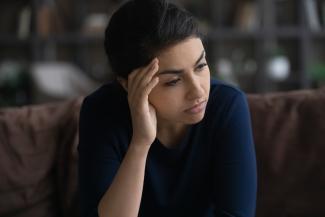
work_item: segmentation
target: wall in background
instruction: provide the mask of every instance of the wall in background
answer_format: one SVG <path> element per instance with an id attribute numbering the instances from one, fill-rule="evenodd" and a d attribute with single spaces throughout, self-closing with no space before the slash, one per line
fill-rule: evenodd
<path id="1" fill-rule="evenodd" d="M 199 18 L 201 29 L 206 34 L 205 42 L 212 76 L 221 79 L 238 86 L 247 92 L 254 93 L 311 88 L 316 88 L 325 84 L 325 0 L 234 0 L 230 1 L 216 0 L 199 1 L 195 0 L 175 0 L 175 2 L 182 5 Z M 7 0 L 0 2 L 0 106 L 29 104 L 65 98 L 87 93 L 99 85 L 106 82 L 113 77 L 103 49 L 104 30 L 111 15 L 121 1 L 117 0 L 95 0 L 91 1 L 81 0 L 46 0 L 12 1 Z M 45 79 L 40 79 L 40 69 L 45 70 L 44 75 L 55 72 L 56 76 L 46 76 L 48 84 L 41 84 Z M 60 82 L 65 81 L 66 86 L 71 86 L 62 91 L 62 85 L 53 85 L 55 81 Z M 74 78 L 82 77 L 80 82 Z"/>

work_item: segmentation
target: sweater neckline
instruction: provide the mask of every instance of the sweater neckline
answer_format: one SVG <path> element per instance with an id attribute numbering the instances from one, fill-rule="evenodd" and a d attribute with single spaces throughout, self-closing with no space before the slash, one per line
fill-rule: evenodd
<path id="1" fill-rule="evenodd" d="M 178 144 L 172 147 L 168 147 L 161 142 L 157 137 L 155 138 L 154 145 L 158 150 L 158 151 L 174 153 L 172 152 L 180 152 L 185 149 L 187 144 L 188 144 L 192 129 L 193 129 L 194 125 L 190 125 L 192 126 L 189 126 L 184 135 L 184 136 Z"/>

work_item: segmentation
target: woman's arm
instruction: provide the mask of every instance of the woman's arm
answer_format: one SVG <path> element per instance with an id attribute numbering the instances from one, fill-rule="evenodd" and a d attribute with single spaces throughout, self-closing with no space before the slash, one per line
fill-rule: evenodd
<path id="1" fill-rule="evenodd" d="M 98 213 L 100 217 L 137 217 L 139 211 L 143 188 L 146 161 L 149 150 L 152 143 L 156 137 L 157 126 L 157 122 L 155 110 L 150 104 L 148 100 L 148 96 L 153 88 L 158 84 L 158 78 L 153 78 L 155 73 L 158 71 L 158 61 L 155 59 L 147 66 L 143 68 L 137 69 L 130 74 L 127 81 L 121 81 L 123 86 L 128 92 L 128 99 L 132 120 L 133 136 L 127 152 L 112 183 L 100 201 L 98 207 Z"/>
<path id="2" fill-rule="evenodd" d="M 232 100 L 229 106 L 224 128 L 221 137 L 222 148 L 217 152 L 220 154 L 216 162 L 215 191 L 216 216 L 229 217 L 254 217 L 255 215 L 257 184 L 257 173 L 255 152 L 250 115 L 246 97 L 243 93 L 238 93 L 232 97 Z"/>
<path id="3" fill-rule="evenodd" d="M 130 144 L 130 148 L 129 148 L 121 165 L 115 177 L 113 182 L 102 198 L 99 204 L 98 208 L 98 212 L 99 216 L 104 217 L 116 217 L 114 216 L 123 217 L 136 217 L 138 214 L 142 194 L 145 168 L 146 160 L 149 149 L 149 145 L 134 144 Z"/>

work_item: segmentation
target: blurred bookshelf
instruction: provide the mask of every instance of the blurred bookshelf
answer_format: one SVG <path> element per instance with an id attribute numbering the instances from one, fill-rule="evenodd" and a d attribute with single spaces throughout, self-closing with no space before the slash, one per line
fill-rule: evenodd
<path id="1" fill-rule="evenodd" d="M 206 33 L 207 38 L 208 58 L 213 76 L 233 83 L 250 93 L 260 93 L 274 91 L 285 91 L 298 89 L 315 88 L 325 85 L 325 0 L 233 0 L 229 1 L 219 0 L 207 0 L 204 4 L 199 1 L 178 0 L 200 18 L 202 26 Z"/>
<path id="2" fill-rule="evenodd" d="M 205 35 L 205 44 L 212 76 L 234 84 L 238 86 L 248 93 L 260 93 L 274 91 L 285 91 L 297 89 L 316 88 L 325 84 L 325 0 L 207 0 L 203 1 L 193 0 L 171 0 L 183 6 L 199 18 L 201 28 Z M 9 63 L 13 70 L 20 70 L 20 73 L 28 73 L 32 65 L 38 62 L 69 62 L 75 65 L 89 78 L 99 83 L 103 83 L 111 79 L 111 70 L 107 62 L 103 46 L 104 30 L 111 15 L 122 0 L 94 0 L 90 1 L 82 0 L 45 0 L 11 1 L 7 0 L 0 2 L 0 99 L 5 97 L 1 94 L 8 88 L 1 79 L 9 76 L 1 76 L 3 69 L 9 69 L 5 65 Z M 16 86 L 16 91 L 19 99 L 17 104 L 27 104 L 32 101 L 30 92 Z M 32 85 L 23 85 L 26 89 Z"/>
<path id="3" fill-rule="evenodd" d="M 61 65 L 68 69 L 72 68 L 66 67 L 66 63 L 73 65 L 86 77 L 98 85 L 111 79 L 110 67 L 107 62 L 103 45 L 104 35 L 104 31 L 110 16 L 114 10 L 121 1 L 115 0 L 106 1 L 102 0 L 94 0 L 90 1 L 82 0 L 78 1 L 74 0 L 40 0 L 12 1 L 6 0 L 0 2 L 0 103 L 0 107 L 5 106 L 11 106 L 38 103 L 33 99 L 34 85 L 31 81 L 33 69 L 41 63 L 47 63 L 51 67 L 56 67 Z M 26 85 L 21 85 L 22 81 L 29 83 Z M 25 78 L 29 76 L 29 80 Z"/>

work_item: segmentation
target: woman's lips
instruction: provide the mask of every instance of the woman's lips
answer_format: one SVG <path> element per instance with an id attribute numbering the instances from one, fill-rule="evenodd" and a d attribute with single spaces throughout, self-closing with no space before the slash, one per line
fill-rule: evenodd
<path id="1" fill-rule="evenodd" d="M 207 102 L 206 100 L 190 108 L 185 110 L 186 113 L 195 114 L 199 113 L 203 111 L 204 111 L 204 110 L 206 106 L 206 102 Z"/>

